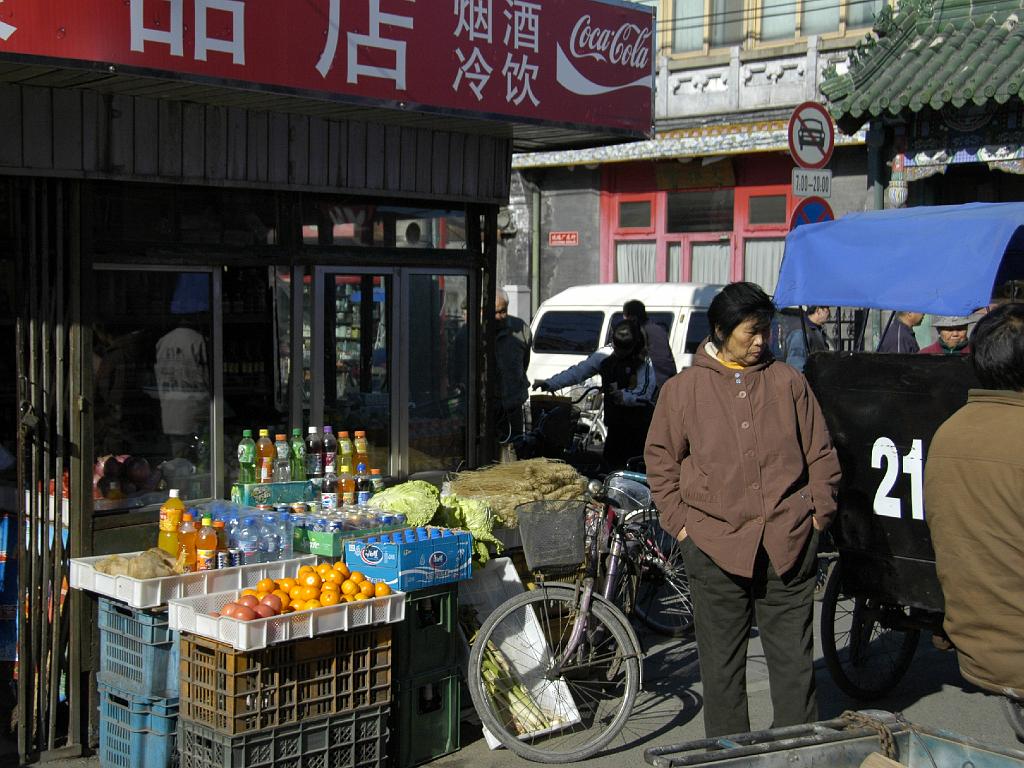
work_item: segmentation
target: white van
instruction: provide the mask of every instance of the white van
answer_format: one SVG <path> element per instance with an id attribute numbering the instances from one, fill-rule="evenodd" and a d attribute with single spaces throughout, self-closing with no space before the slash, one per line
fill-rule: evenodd
<path id="1" fill-rule="evenodd" d="M 689 366 L 697 346 L 709 333 L 707 309 L 712 299 L 725 286 L 717 284 L 689 283 L 609 283 L 578 286 L 565 290 L 542 303 L 531 325 L 533 340 L 530 363 L 527 374 L 531 383 L 539 379 L 546 379 L 581 361 L 609 341 L 612 329 L 622 319 L 622 306 L 627 300 L 638 299 L 644 303 L 649 319 L 663 326 L 667 331 L 671 348 L 679 370 Z"/>

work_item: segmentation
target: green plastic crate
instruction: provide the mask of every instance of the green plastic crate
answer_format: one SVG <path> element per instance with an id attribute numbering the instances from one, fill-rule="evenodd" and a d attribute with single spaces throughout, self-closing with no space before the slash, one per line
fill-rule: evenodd
<path id="1" fill-rule="evenodd" d="M 414 678 L 397 686 L 392 712 L 391 741 L 389 747 L 391 768 L 411 768 L 459 750 L 460 744 L 460 684 L 457 667 L 450 667 L 441 672 Z"/>
<path id="2" fill-rule="evenodd" d="M 458 612 L 458 582 L 408 593 L 406 599 L 405 620 L 394 626 L 394 676 L 400 683 L 412 678 L 444 671 L 456 663 L 456 624 Z"/>

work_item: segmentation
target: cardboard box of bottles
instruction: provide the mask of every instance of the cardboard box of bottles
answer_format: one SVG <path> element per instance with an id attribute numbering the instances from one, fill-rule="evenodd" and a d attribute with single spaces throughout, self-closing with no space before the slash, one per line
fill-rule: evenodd
<path id="1" fill-rule="evenodd" d="M 320 532 L 302 528 L 295 528 L 293 540 L 293 545 L 295 553 L 304 553 L 339 559 L 345 557 L 345 546 L 347 542 L 353 539 L 380 535 L 384 533 L 405 529 L 406 524 L 389 524 L 371 529 L 357 530 L 348 530 L 333 532 Z"/>
<path id="2" fill-rule="evenodd" d="M 268 483 L 234 484 L 231 490 L 231 502 L 249 506 L 287 504 L 312 501 L 318 499 L 318 493 L 312 481 L 297 481 Z"/>
<path id="3" fill-rule="evenodd" d="M 347 541 L 345 545 L 345 561 L 350 570 L 360 570 L 371 582 L 383 581 L 397 591 L 411 591 L 468 579 L 472 576 L 472 535 L 465 531 L 429 527 L 412 530 L 413 540 L 396 542 L 393 538 L 404 538 L 405 530 L 399 534 L 365 537 Z M 416 535 L 421 531 L 425 532 L 424 538 Z"/>

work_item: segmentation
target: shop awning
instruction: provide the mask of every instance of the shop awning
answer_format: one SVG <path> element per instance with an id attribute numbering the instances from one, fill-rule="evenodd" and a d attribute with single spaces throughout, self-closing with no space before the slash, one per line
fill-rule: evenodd
<path id="1" fill-rule="evenodd" d="M 873 117 L 895 116 L 906 111 L 916 113 L 927 107 L 937 111 L 949 106 L 959 109 L 972 105 L 980 107 L 991 101 L 1001 104 L 1024 94 L 1024 25 L 1020 25 L 1020 3 L 1003 0 L 981 3 L 956 0 L 933 4 L 927 1 L 901 4 L 895 15 L 887 6 L 877 17 L 872 33 L 854 55 L 849 71 L 829 77 L 819 86 L 841 128 L 854 131 Z"/>
<path id="2" fill-rule="evenodd" d="M 947 315 L 966 315 L 989 302 L 994 286 L 1024 274 L 1024 203 L 974 203 L 956 206 L 932 206 L 853 213 L 834 221 L 799 226 L 788 235 L 774 300 L 781 307 L 810 304 L 928 312 Z"/>
<path id="3" fill-rule="evenodd" d="M 719 124 L 661 132 L 652 140 L 573 150 L 525 153 L 514 155 L 512 165 L 516 169 L 640 161 L 707 157 L 768 152 L 788 152 L 787 120 L 769 120 L 755 122 Z M 864 145 L 865 131 L 857 131 L 853 135 L 837 134 L 835 143 L 839 146 Z"/>

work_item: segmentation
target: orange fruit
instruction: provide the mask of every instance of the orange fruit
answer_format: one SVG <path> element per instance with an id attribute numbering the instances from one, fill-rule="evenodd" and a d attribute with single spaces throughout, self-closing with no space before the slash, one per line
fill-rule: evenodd
<path id="1" fill-rule="evenodd" d="M 281 599 L 282 605 L 282 609 L 286 607 L 290 604 L 291 600 L 289 593 L 282 589 L 278 589 L 271 593 Z"/>
<path id="2" fill-rule="evenodd" d="M 322 606 L 330 606 L 338 604 L 342 600 L 340 593 L 332 591 L 326 591 L 321 593 L 321 595 L 319 599 Z"/>
<path id="3" fill-rule="evenodd" d="M 349 579 L 355 583 L 359 584 L 365 581 L 365 577 L 360 571 L 354 571 L 349 575 Z"/>
<path id="4" fill-rule="evenodd" d="M 256 585 L 257 592 L 263 592 L 268 594 L 274 591 L 276 585 L 273 579 L 269 578 L 262 578 Z"/>
<path id="5" fill-rule="evenodd" d="M 303 565 L 298 568 L 297 574 L 297 580 L 301 578 L 305 573 L 311 572 L 315 572 L 312 566 L 308 565 Z"/>
<path id="6" fill-rule="evenodd" d="M 369 599 L 362 591 L 355 593 L 352 597 L 353 601 L 357 601 Z"/>
<path id="7" fill-rule="evenodd" d="M 390 587 L 387 583 L 383 582 L 378 582 L 374 584 L 374 593 L 376 597 L 381 597 L 391 595 L 392 591 Z"/>
<path id="8" fill-rule="evenodd" d="M 333 570 L 331 564 L 325 562 L 320 564 L 316 566 L 315 570 L 323 579 L 328 571 Z"/>
<path id="9" fill-rule="evenodd" d="M 348 576 L 350 574 L 350 570 L 344 561 L 338 561 L 334 563 L 333 569 L 344 576 Z"/>
<path id="10" fill-rule="evenodd" d="M 327 570 L 326 574 L 324 576 L 324 586 L 330 584 L 339 585 L 344 580 L 344 576 L 340 573 L 332 568 Z"/>
<path id="11" fill-rule="evenodd" d="M 296 585 L 295 579 L 289 578 L 284 578 L 276 581 L 279 588 L 285 592 L 290 592 L 291 588 Z"/>
<path id="12" fill-rule="evenodd" d="M 264 597 L 272 593 L 263 591 L 258 591 L 256 596 L 259 601 L 262 602 Z"/>
<path id="13" fill-rule="evenodd" d="M 321 592 L 334 592 L 340 594 L 341 590 L 340 584 L 331 582 L 325 582 L 321 588 Z"/>
<path id="14" fill-rule="evenodd" d="M 364 581 L 359 584 L 359 590 L 362 595 L 367 598 L 375 596 L 375 588 L 374 584 L 368 581 Z"/>
<path id="15" fill-rule="evenodd" d="M 298 583 L 304 586 L 311 587 L 318 589 L 322 586 L 322 578 L 315 572 L 310 571 L 304 574 L 298 579 Z"/>
<path id="16" fill-rule="evenodd" d="M 302 590 L 305 588 L 300 585 L 296 585 L 288 592 L 289 596 L 292 601 L 296 601 L 301 600 Z"/>
<path id="17" fill-rule="evenodd" d="M 243 589 L 240 596 L 244 596 L 249 595 L 256 597 L 258 597 L 258 593 L 256 589 L 246 588 L 248 589 Z"/>
<path id="18" fill-rule="evenodd" d="M 305 586 L 300 589 L 299 599 L 303 601 L 308 601 L 319 597 L 320 591 L 318 588 L 310 586 Z"/>
<path id="19" fill-rule="evenodd" d="M 341 583 L 341 591 L 344 595 L 349 596 L 354 594 L 359 591 L 359 586 L 352 581 L 347 579 Z"/>
<path id="20" fill-rule="evenodd" d="M 309 599 L 304 605 L 303 609 L 306 610 L 316 609 L 322 607 L 321 602 L 317 599 Z"/>

